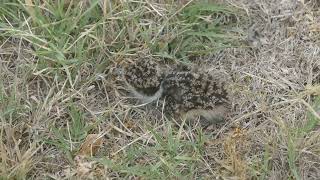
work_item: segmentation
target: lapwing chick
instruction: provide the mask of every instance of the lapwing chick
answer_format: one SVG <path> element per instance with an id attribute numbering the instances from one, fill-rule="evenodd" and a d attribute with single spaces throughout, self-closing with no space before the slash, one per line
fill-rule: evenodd
<path id="1" fill-rule="evenodd" d="M 227 91 L 225 87 L 225 82 L 218 78 L 208 73 L 200 73 L 189 71 L 185 72 L 173 72 L 168 74 L 164 79 L 161 85 L 162 86 L 163 96 L 166 98 L 165 103 L 166 103 L 165 107 L 166 112 L 176 117 L 178 116 L 189 119 L 193 119 L 197 116 L 199 116 L 207 122 L 205 123 L 214 123 L 219 121 L 224 120 L 229 110 L 229 102 L 228 95 Z"/>
<path id="2" fill-rule="evenodd" d="M 151 60 L 145 59 L 140 59 L 138 60 L 129 62 L 125 65 L 124 70 L 124 79 L 128 89 L 136 98 L 140 100 L 144 103 L 149 103 L 156 100 L 162 96 L 162 91 L 161 86 L 162 80 L 163 82 L 164 75 L 161 71 L 159 65 L 155 62 Z"/>

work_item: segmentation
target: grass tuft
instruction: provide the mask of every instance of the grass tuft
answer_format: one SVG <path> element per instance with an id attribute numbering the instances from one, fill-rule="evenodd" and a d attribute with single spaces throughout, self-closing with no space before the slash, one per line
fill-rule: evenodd
<path id="1" fill-rule="evenodd" d="M 101 158 L 96 160 L 106 166 L 119 173 L 121 178 L 135 177 L 156 179 L 169 178 L 169 179 L 176 178 L 180 179 L 183 178 L 194 178 L 196 174 L 193 173 L 198 171 L 198 165 L 202 163 L 200 149 L 203 148 L 200 141 L 204 138 L 202 135 L 196 136 L 194 141 L 190 141 L 186 139 L 182 139 L 175 129 L 172 127 L 171 123 L 167 123 L 166 134 L 162 135 L 151 129 L 150 130 L 152 137 L 150 140 L 155 142 L 152 146 L 145 146 L 139 143 L 128 148 L 125 152 L 114 157 L 111 159 Z M 121 157 L 121 161 L 117 160 Z"/>

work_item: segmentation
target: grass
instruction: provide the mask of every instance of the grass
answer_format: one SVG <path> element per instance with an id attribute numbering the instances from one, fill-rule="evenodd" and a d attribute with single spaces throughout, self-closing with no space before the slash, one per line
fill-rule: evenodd
<path id="1" fill-rule="evenodd" d="M 316 50 L 318 39 L 311 46 L 305 42 L 300 42 L 298 37 L 282 37 L 282 20 L 275 20 L 273 28 L 269 28 L 266 19 L 277 15 L 263 14 L 267 12 L 240 1 L 231 1 L 227 4 L 218 4 L 211 1 L 174 1 L 170 0 L 156 1 L 123 1 L 101 0 L 75 1 L 69 0 L 1 0 L 0 13 L 0 179 L 45 179 L 77 178 L 152 179 L 209 179 L 214 178 L 231 179 L 268 179 L 277 178 L 310 179 L 317 177 L 319 148 L 319 85 L 317 71 L 319 62 L 311 56 Z M 205 63 L 216 70 L 224 70 L 233 76 L 234 81 L 230 83 L 233 105 L 232 113 L 222 128 L 212 127 L 205 129 L 198 125 L 180 124 L 175 121 L 157 116 L 155 112 L 147 108 L 133 106 L 123 89 L 123 83 L 118 75 L 122 64 L 126 59 L 136 59 L 144 56 L 165 61 L 179 61 L 197 64 Z M 249 48 L 244 44 L 248 21 L 254 21 L 266 29 L 257 29 L 273 40 L 256 51 Z M 96 133 L 104 138 L 100 148 L 89 157 L 79 158 L 78 154 L 87 137 Z M 304 38 L 309 36 L 302 27 L 314 26 L 314 22 L 297 15 L 298 22 L 292 25 Z M 311 10 L 307 8 L 302 10 L 313 18 L 317 10 Z M 311 37 L 318 37 L 316 31 L 312 31 Z M 300 56 L 305 62 L 297 63 Z M 303 70 L 291 71 L 297 67 Z M 273 5 L 268 4 L 260 7 L 268 7 Z"/>
<path id="2" fill-rule="evenodd" d="M 169 122 L 167 132 L 168 133 L 163 136 L 152 130 L 150 131 L 155 138 L 154 146 L 145 146 L 142 144 L 134 145 L 128 148 L 125 152 L 116 156 L 121 156 L 122 161 L 111 161 L 113 160 L 104 158 L 95 160 L 101 163 L 120 173 L 122 178 L 128 178 L 132 176 L 136 176 L 144 178 L 157 179 L 167 178 L 171 179 L 178 178 L 178 179 L 185 178 L 190 178 L 194 177 L 194 172 L 199 171 L 198 166 L 201 162 L 201 148 L 203 148 L 203 138 L 201 134 L 192 141 L 180 139 L 179 135 L 173 130 Z"/>
<path id="3" fill-rule="evenodd" d="M 71 106 L 70 109 L 69 115 L 71 119 L 70 123 L 67 122 L 67 126 L 65 127 L 56 127 L 53 124 L 51 129 L 50 127 L 50 131 L 52 132 L 52 137 L 51 137 L 46 140 L 44 139 L 45 143 L 53 145 L 63 152 L 71 163 L 73 162 L 73 154 L 79 150 L 75 148 L 79 145 L 76 144 L 78 144 L 84 140 L 88 134 L 89 129 L 90 131 L 90 126 L 86 124 L 83 117 L 86 116 L 80 112 L 76 110 L 74 106 Z"/>

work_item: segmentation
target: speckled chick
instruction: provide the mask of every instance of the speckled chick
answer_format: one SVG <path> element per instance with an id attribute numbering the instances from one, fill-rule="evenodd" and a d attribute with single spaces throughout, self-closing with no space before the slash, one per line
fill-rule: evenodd
<path id="1" fill-rule="evenodd" d="M 147 59 L 140 59 L 135 61 L 127 63 L 124 68 L 124 79 L 129 89 L 133 94 L 135 97 L 143 101 L 144 102 L 150 102 L 155 100 L 160 97 L 161 97 L 162 91 L 160 87 L 161 83 L 163 79 L 164 75 L 160 69 L 159 65 L 155 62 L 151 60 Z"/>
<path id="2" fill-rule="evenodd" d="M 210 74 L 206 73 L 197 73 L 190 71 L 184 72 L 173 72 L 168 74 L 164 79 L 162 85 L 163 91 L 163 95 L 166 99 L 165 110 L 169 113 L 175 116 L 182 116 L 188 119 L 193 118 L 196 116 L 200 116 L 209 122 L 216 122 L 224 119 L 229 110 L 228 94 L 225 88 L 225 83 L 218 78 Z"/>

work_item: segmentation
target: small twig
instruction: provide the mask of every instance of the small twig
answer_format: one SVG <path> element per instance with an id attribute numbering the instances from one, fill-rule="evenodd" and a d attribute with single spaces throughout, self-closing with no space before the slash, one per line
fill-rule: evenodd
<path id="1" fill-rule="evenodd" d="M 303 99 L 299 100 L 307 107 L 310 112 L 311 110 L 311 112 L 316 118 L 320 120 L 320 116 L 318 112 L 308 103 L 304 100 Z"/>
<path id="2" fill-rule="evenodd" d="M 138 141 L 144 138 L 152 132 L 149 131 L 145 133 L 141 136 L 133 140 L 121 148 L 117 151 L 111 154 L 113 156 L 114 156 L 128 147 Z M 164 126 L 164 124 L 160 126 L 154 129 L 158 129 Z M 117 129 L 115 130 L 120 130 L 120 129 L 114 126 L 112 127 Z"/>

